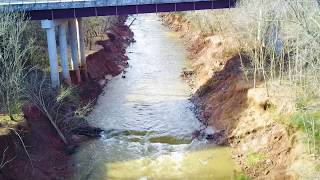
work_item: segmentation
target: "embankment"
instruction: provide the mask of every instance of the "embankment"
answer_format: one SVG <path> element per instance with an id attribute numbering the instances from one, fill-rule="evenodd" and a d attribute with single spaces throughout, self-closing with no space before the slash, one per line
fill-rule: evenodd
<path id="1" fill-rule="evenodd" d="M 96 44 L 100 45 L 104 48 L 97 52 L 87 56 L 87 63 L 89 76 L 93 79 L 97 81 L 104 79 L 106 75 L 111 75 L 113 76 L 118 75 L 122 72 L 124 68 L 128 66 L 128 61 L 127 63 L 128 58 L 125 54 L 126 49 L 131 42 L 133 42 L 133 33 L 128 26 L 124 24 L 126 19 L 124 18 L 119 18 L 119 23 L 111 29 L 109 31 L 107 34 L 109 39 L 101 41 L 97 41 Z"/>
<path id="2" fill-rule="evenodd" d="M 23 109 L 24 117 L 22 121 L 12 128 L 2 127 L 0 137 L 0 180 L 39 180 L 70 179 L 73 171 L 73 165 L 71 161 L 70 153 L 73 153 L 78 144 L 88 139 L 88 136 L 96 136 L 99 130 L 91 127 L 87 123 L 84 119 L 72 118 L 67 119 L 77 122 L 76 130 L 71 133 L 65 135 L 68 140 L 68 145 L 63 143 L 45 115 L 35 106 L 31 104 L 26 104 Z M 109 39 L 97 42 L 104 47 L 103 49 L 87 57 L 87 61 L 89 77 L 88 81 L 76 86 L 79 90 L 80 100 L 78 106 L 86 104 L 95 100 L 102 91 L 103 85 L 105 85 L 107 80 L 107 75 L 115 76 L 121 73 L 127 64 L 128 57 L 125 54 L 125 49 L 133 40 L 133 34 L 125 24 L 126 17 L 119 17 L 119 21 L 108 33 Z M 69 114 L 75 114 L 77 107 L 70 107 Z"/>
<path id="3" fill-rule="evenodd" d="M 255 179 L 295 179 L 295 174 L 290 168 L 297 155 L 293 151 L 293 147 L 296 141 L 294 137 L 290 134 L 286 126 L 274 120 L 272 107 L 282 107 L 286 109 L 292 108 L 293 104 L 286 100 L 286 95 L 273 98 L 268 97 L 265 88 L 252 88 L 252 82 L 247 81 L 242 70 L 242 65 L 249 62 L 245 57 L 232 52 L 234 47 L 232 38 L 217 34 L 213 35 L 204 34 L 190 22 L 180 14 L 166 14 L 162 15 L 164 23 L 179 34 L 181 38 L 185 40 L 186 46 L 189 52 L 189 59 L 192 69 L 184 71 L 183 75 L 194 89 L 193 101 L 198 106 L 200 119 L 206 124 L 214 128 L 218 134 L 219 140 L 212 139 L 219 144 L 232 146 L 234 158 L 246 175 Z M 286 102 L 284 106 L 282 102 Z"/>

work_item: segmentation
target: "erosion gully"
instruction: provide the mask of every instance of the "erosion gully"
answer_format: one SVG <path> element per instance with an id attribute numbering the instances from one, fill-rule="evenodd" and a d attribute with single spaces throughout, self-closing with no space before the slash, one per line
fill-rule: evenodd
<path id="1" fill-rule="evenodd" d="M 183 44 L 168 28 L 162 25 L 161 20 L 157 15 L 138 15 L 136 20 L 131 27 L 135 35 L 135 41 L 127 50 L 130 66 L 125 73 L 112 79 L 104 89 L 104 94 L 99 97 L 98 102 L 94 110 L 87 118 L 92 125 L 106 129 L 100 139 L 91 141 L 82 145 L 74 156 L 75 171 L 74 179 L 92 180 L 113 179 L 233 179 L 236 167 L 231 157 L 230 149 L 226 147 L 220 147 L 207 142 L 204 138 L 193 138 L 193 132 L 203 127 L 194 114 L 194 106 L 189 100 L 192 92 L 189 86 L 180 76 L 182 69 L 188 66 L 186 59 L 187 53 Z M 128 22 L 131 22 L 133 17 L 129 17 Z"/>

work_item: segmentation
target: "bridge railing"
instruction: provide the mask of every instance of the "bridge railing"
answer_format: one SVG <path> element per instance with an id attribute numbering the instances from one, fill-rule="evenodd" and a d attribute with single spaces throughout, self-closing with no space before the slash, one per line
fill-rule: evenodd
<path id="1" fill-rule="evenodd" d="M 169 12 L 192 10 L 214 9 L 231 8 L 235 6 L 236 0 L 0 0 L 0 9 L 4 8 L 10 11 L 23 11 L 27 13 L 32 20 L 53 19 L 75 18 L 82 17 L 99 16 L 120 15 L 137 14 L 146 13 Z"/>
<path id="2" fill-rule="evenodd" d="M 182 3 L 206 1 L 210 1 L 214 2 L 221 1 L 235 1 L 233 0 L 0 0 L 0 8 L 3 7 L 9 8 L 14 11 L 23 11 L 40 10 L 57 9 L 80 8 L 94 7 L 113 6 L 126 6 L 135 5 L 154 4 L 177 3 Z"/>
<path id="3" fill-rule="evenodd" d="M 97 5 L 96 0 L 0 0 L 0 8 L 9 8 L 10 10 L 17 11 L 26 11 L 37 10 L 58 9 L 77 8 L 90 7 L 94 7 Z"/>

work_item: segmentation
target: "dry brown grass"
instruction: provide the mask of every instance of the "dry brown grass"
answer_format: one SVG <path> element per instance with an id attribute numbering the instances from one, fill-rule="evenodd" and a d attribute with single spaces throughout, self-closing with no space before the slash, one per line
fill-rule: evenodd
<path id="1" fill-rule="evenodd" d="M 319 86 L 320 82 L 320 6 L 319 1 L 315 0 L 302 1 L 300 0 L 272 0 L 268 1 L 258 0 L 241 0 L 235 9 L 208 11 L 189 12 L 183 14 L 191 23 L 201 31 L 208 36 L 212 37 L 217 36 L 221 37 L 225 43 L 226 39 L 232 39 L 232 47 L 226 47 L 225 57 L 238 54 L 242 54 L 249 58 L 251 63 L 243 68 L 248 79 L 253 81 L 254 87 L 261 87 L 262 84 L 267 90 L 266 93 L 271 98 L 291 102 L 286 104 L 278 101 L 279 107 L 276 107 L 279 113 L 285 113 L 294 114 L 292 118 L 287 118 L 288 124 L 293 124 L 296 128 L 304 131 L 308 134 L 307 138 L 313 154 L 319 150 L 315 145 L 320 137 L 320 118 L 312 115 L 320 113 L 320 106 L 315 104 L 319 104 L 320 90 Z M 207 58 L 207 61 L 213 61 L 212 58 Z M 287 96 L 283 98 L 285 92 Z M 290 107 L 286 106 L 290 103 Z"/>
<path id="2" fill-rule="evenodd" d="M 316 1 L 286 1 L 278 0 L 266 1 L 242 0 L 235 9 L 229 10 L 203 11 L 188 13 L 184 14 L 195 26 L 208 35 L 219 35 L 224 39 L 233 38 L 233 48 L 227 48 L 229 54 L 233 54 L 242 53 L 248 55 L 251 60 L 251 66 L 245 68 L 249 75 L 251 75 L 256 85 L 261 77 L 266 83 L 274 81 L 280 81 L 288 83 L 292 88 L 302 90 L 300 93 L 310 95 L 320 95 L 318 87 L 320 74 L 320 65 L 319 58 L 320 52 L 319 48 L 320 28 L 319 17 L 320 8 Z"/>

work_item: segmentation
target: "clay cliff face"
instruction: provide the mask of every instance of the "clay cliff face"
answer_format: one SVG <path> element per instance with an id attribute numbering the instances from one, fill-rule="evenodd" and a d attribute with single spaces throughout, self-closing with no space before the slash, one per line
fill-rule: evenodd
<path id="1" fill-rule="evenodd" d="M 106 75 L 110 75 L 114 76 L 118 75 L 122 72 L 124 68 L 128 66 L 128 61 L 127 63 L 128 58 L 125 54 L 125 50 L 130 43 L 133 42 L 133 34 L 130 30 L 128 26 L 121 24 L 123 25 L 118 25 L 112 28 L 108 33 L 109 39 L 102 41 L 95 42 L 104 48 L 97 52 L 87 56 L 87 64 L 88 72 L 90 77 L 95 80 L 99 80 L 104 79 Z"/>

